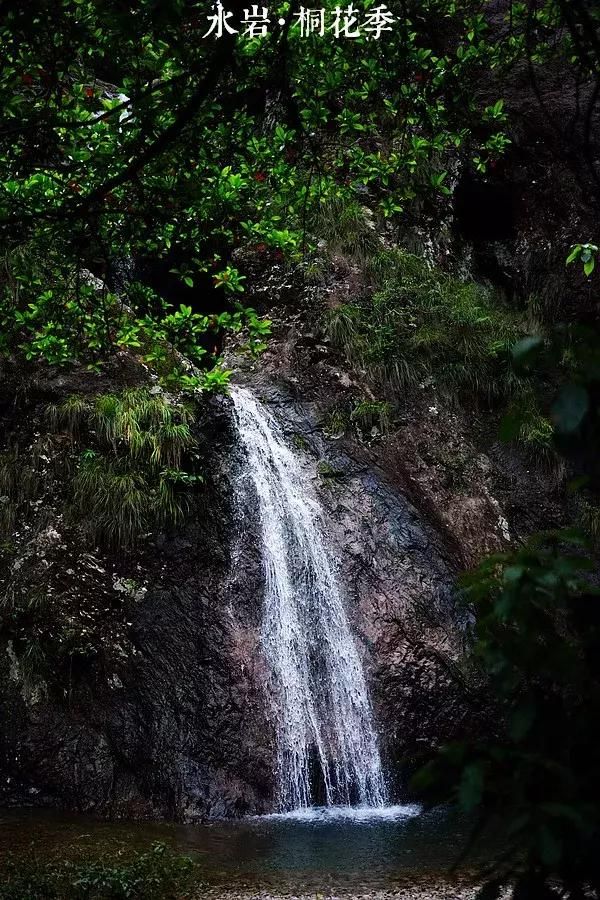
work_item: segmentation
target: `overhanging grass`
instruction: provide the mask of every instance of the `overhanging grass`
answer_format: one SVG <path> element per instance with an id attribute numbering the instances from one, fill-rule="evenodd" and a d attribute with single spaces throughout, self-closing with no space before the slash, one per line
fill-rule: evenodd
<path id="1" fill-rule="evenodd" d="M 396 250 L 381 253 L 371 260 L 369 268 L 374 286 L 372 294 L 353 303 L 339 306 L 329 313 L 327 327 L 330 338 L 345 351 L 351 361 L 365 368 L 372 377 L 389 385 L 393 391 L 404 392 L 426 382 L 433 383 L 437 390 L 451 397 L 473 394 L 490 402 L 495 399 L 511 397 L 522 389 L 523 381 L 513 369 L 509 348 L 524 334 L 524 324 L 516 313 L 503 306 L 498 298 L 482 285 L 461 281 L 427 265 L 425 261 L 411 254 Z"/>
<path id="2" fill-rule="evenodd" d="M 83 521 L 92 541 L 123 549 L 131 547 L 146 533 L 156 527 L 177 524 L 184 516 L 188 499 L 182 488 L 200 480 L 199 476 L 181 468 L 193 450 L 195 442 L 190 430 L 191 412 L 183 405 L 170 402 L 164 395 L 151 395 L 147 389 L 136 389 L 117 394 L 107 394 L 91 399 L 74 396 L 48 410 L 53 428 L 65 430 L 77 445 L 94 444 L 82 452 L 72 486 L 71 515 L 76 521 Z"/>

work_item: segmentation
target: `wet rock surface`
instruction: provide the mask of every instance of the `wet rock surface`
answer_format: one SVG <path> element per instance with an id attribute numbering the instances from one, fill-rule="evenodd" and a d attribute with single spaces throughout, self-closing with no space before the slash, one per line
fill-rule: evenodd
<path id="1" fill-rule="evenodd" d="M 347 606 L 368 675 L 384 757 L 390 770 L 399 776 L 398 761 L 407 762 L 449 737 L 457 737 L 463 728 L 471 727 L 474 712 L 466 685 L 469 678 L 459 669 L 464 647 L 465 614 L 459 610 L 454 600 L 452 564 L 436 532 L 422 521 L 414 507 L 388 483 L 383 472 L 352 455 L 352 447 L 342 447 L 338 441 L 328 440 L 319 427 L 318 403 L 292 396 L 282 385 L 260 377 L 254 381 L 254 389 L 281 424 L 291 445 L 298 447 L 313 474 L 314 488 L 324 509 L 330 547 L 343 585 Z M 395 789 L 402 789 L 401 778 L 396 780 Z"/>
<path id="2" fill-rule="evenodd" d="M 256 634 L 260 618 L 260 561 L 254 541 L 236 570 L 231 558 L 236 529 L 231 488 L 236 465 L 227 412 L 217 401 L 210 410 L 199 411 L 200 452 L 210 476 L 205 487 L 195 492 L 186 525 L 172 534 L 150 534 L 135 552 L 122 556 L 82 544 L 80 531 L 65 516 L 66 495 L 51 469 L 63 450 L 51 441 L 30 510 L 0 551 L 2 610 L 0 637 L 0 805 L 51 806 L 109 816 L 190 820 L 267 810 L 272 794 L 271 725 L 266 719 L 264 697 L 255 688 L 260 681 Z M 45 386 L 43 398 L 32 393 L 27 408 L 8 424 L 23 453 L 43 428 L 43 411 L 47 400 L 65 397 L 73 385 Z M 29 617 L 23 620 L 23 608 L 36 601 Z M 48 660 L 48 647 L 57 654 Z M 45 655 L 37 659 L 40 645 Z"/>
<path id="3" fill-rule="evenodd" d="M 43 418 L 44 405 L 66 396 L 82 383 L 88 393 L 143 383 L 150 376 L 127 359 L 106 384 L 91 376 L 35 373 L 19 408 L 7 387 L 0 398 L 6 445 L 15 442 L 42 460 L 31 495 L 29 512 L 0 551 L 0 592 L 3 598 L 0 638 L 0 714 L 6 724 L 0 735 L 0 805 L 56 806 L 106 816 L 195 820 L 273 810 L 275 729 L 260 638 L 263 577 L 256 498 L 239 477 L 245 462 L 233 430 L 230 400 L 222 397 L 199 407 L 196 428 L 206 481 L 194 494 L 187 522 L 173 533 L 152 533 L 132 554 L 117 556 L 83 543 L 78 528 L 65 515 L 64 471 L 57 462 L 70 453 L 63 435 L 48 441 Z M 388 430 L 365 433 L 354 426 L 341 433 L 331 427 L 332 413 L 349 408 L 376 389 L 345 364 L 314 323 L 314 298 L 290 300 L 294 286 L 276 273 L 269 289 L 283 283 L 273 340 L 259 363 L 235 359 L 240 382 L 251 387 L 280 423 L 291 447 L 300 455 L 325 513 L 329 545 L 339 571 L 349 616 L 365 668 L 392 796 L 406 799 L 410 772 L 442 742 L 495 726 L 485 687 L 464 660 L 468 612 L 455 601 L 456 575 L 488 552 L 499 551 L 537 528 L 561 522 L 562 508 L 545 473 L 489 441 L 485 452 L 474 438 L 479 423 L 424 392 L 398 411 Z M 11 625 L 11 597 L 44 598 L 44 624 L 36 638 L 54 641 L 57 661 L 40 673 L 26 641 Z"/>
<path id="4" fill-rule="evenodd" d="M 56 806 L 108 816 L 162 817 L 185 821 L 269 811 L 273 802 L 274 729 L 266 689 L 267 675 L 259 641 L 263 580 L 255 497 L 236 498 L 242 459 L 232 433 L 228 400 L 215 403 L 201 423 L 208 483 L 199 493 L 187 525 L 172 535 L 154 535 L 128 560 L 77 544 L 77 534 L 64 523 L 60 494 L 47 496 L 2 561 L 4 593 L 42 591 L 52 599 L 53 616 L 76 631 L 86 650 L 69 671 L 40 675 L 24 666 L 23 646 L 3 633 L 0 681 L 2 714 L 0 802 L 4 805 Z M 393 792 L 404 793 L 404 767 L 438 743 L 482 721 L 482 700 L 461 667 L 465 622 L 452 597 L 453 559 L 439 536 L 360 446 L 327 438 L 320 424 L 320 403 L 285 378 L 275 378 L 267 365 L 263 373 L 252 372 L 253 388 L 280 421 L 292 446 L 303 456 L 326 514 L 330 544 L 344 587 L 348 611 L 364 661 Z"/>

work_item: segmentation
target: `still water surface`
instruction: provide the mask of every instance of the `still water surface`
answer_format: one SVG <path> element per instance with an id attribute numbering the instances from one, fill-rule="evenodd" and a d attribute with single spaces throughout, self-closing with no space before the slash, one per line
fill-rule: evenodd
<path id="1" fill-rule="evenodd" d="M 321 809 L 292 814 L 274 815 L 200 825 L 179 825 L 152 823 L 99 822 L 88 818 L 38 811 L 0 811 L 0 854 L 26 852 L 32 843 L 40 854 L 53 856 L 90 855 L 135 846 L 143 847 L 157 839 L 190 856 L 200 863 L 208 881 L 234 888 L 238 886 L 296 888 L 301 883 L 303 891 L 390 888 L 396 881 L 414 877 L 443 875 L 457 859 L 470 833 L 470 824 L 452 811 L 439 809 L 423 812 L 414 806 L 397 806 L 379 810 Z M 468 867 L 474 867 L 475 859 L 471 856 Z"/>

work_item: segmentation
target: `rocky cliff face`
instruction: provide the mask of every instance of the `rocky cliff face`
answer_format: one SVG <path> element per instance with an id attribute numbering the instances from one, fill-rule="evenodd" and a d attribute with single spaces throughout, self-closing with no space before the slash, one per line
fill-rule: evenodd
<path id="1" fill-rule="evenodd" d="M 65 487 L 70 449 L 66 434 L 48 434 L 44 409 L 75 391 L 93 393 L 152 381 L 147 370 L 123 356 L 105 376 L 33 372 L 17 393 L 10 371 L 4 372 L 2 399 L 3 443 L 27 463 L 28 498 L 1 552 L 0 713 L 4 724 L 0 738 L 0 804 L 54 806 L 108 816 L 163 817 L 185 821 L 272 811 L 275 731 L 265 687 L 268 680 L 260 644 L 263 577 L 255 496 L 240 493 L 240 474 L 245 461 L 233 430 L 230 401 L 221 397 L 198 407 L 196 429 L 206 482 L 196 493 L 185 524 L 171 533 L 150 533 L 135 552 L 120 556 L 82 542 L 81 529 L 66 514 Z M 453 591 L 456 573 L 488 551 L 504 547 L 512 537 L 560 519 L 560 507 L 540 472 L 490 446 L 486 453 L 477 448 L 461 414 L 413 398 L 408 415 L 401 413 L 388 432 L 337 434 L 328 423 L 333 408 L 367 389 L 310 327 L 310 316 L 301 303 L 280 309 L 272 343 L 258 364 L 236 360 L 239 376 L 280 420 L 291 446 L 306 459 L 326 515 L 330 541 L 372 695 L 384 761 L 394 796 L 406 797 L 407 775 L 416 760 L 447 739 L 491 727 L 485 688 L 463 662 L 467 613 L 457 603 Z M 28 610 L 24 625 L 15 625 L 15 606 Z"/>
<path id="2" fill-rule="evenodd" d="M 49 805 L 113 816 L 164 817 L 182 820 L 270 811 L 273 798 L 274 730 L 264 686 L 267 680 L 259 640 L 263 578 L 254 497 L 236 498 L 238 475 L 244 463 L 232 432 L 229 402 L 223 398 L 200 410 L 198 428 L 208 483 L 198 494 L 186 526 L 172 534 L 152 534 L 137 552 L 121 558 L 81 544 L 78 531 L 65 518 L 61 482 L 50 474 L 62 452 L 60 435 L 47 444 L 26 520 L 16 524 L 12 540 L 2 548 L 3 623 L 0 662 L 0 700 L 2 713 L 0 802 L 5 805 Z M 458 560 L 451 541 L 412 505 L 394 481 L 388 448 L 328 437 L 322 426 L 324 398 L 333 387 L 321 379 L 317 391 L 289 361 L 290 331 L 286 326 L 259 369 L 241 374 L 282 423 L 292 445 L 309 460 L 329 524 L 331 545 L 346 593 L 348 609 L 364 660 L 375 708 L 384 757 L 397 794 L 404 790 L 403 766 L 439 742 L 485 723 L 485 702 L 477 682 L 461 667 L 465 622 L 454 601 L 452 583 Z M 39 380 L 15 408 L 4 408 L 7 437 L 25 455 L 42 434 L 44 404 L 68 393 L 74 385 L 64 378 Z M 56 667 L 37 667 L 28 643 L 11 628 L 11 598 L 44 597 L 46 614 L 36 636 L 57 646 Z M 60 654 L 61 642 L 71 642 L 68 654 Z"/>
<path id="3" fill-rule="evenodd" d="M 270 811 L 273 797 L 274 730 L 264 689 L 266 679 L 259 641 L 263 581 L 254 498 L 235 497 L 240 458 L 226 399 L 200 409 L 197 429 L 208 483 L 197 493 L 185 526 L 170 534 L 151 534 L 136 552 L 121 557 L 82 543 L 80 531 L 65 515 L 64 482 L 69 449 L 66 435 L 47 436 L 43 407 L 77 390 L 90 393 L 148 381 L 148 373 L 124 358 L 105 379 L 77 371 L 70 377 L 33 371 L 25 384 L 0 366 L 0 453 L 12 446 L 28 464 L 27 507 L 0 548 L 0 805 L 51 805 L 109 816 L 167 817 L 181 820 Z M 401 410 L 388 435 L 335 434 L 324 424 L 336 407 L 370 392 L 360 373 L 352 372 L 312 325 L 315 305 L 289 305 L 290 287 L 282 268 L 270 279 L 261 275 L 265 306 L 277 322 L 275 339 L 257 367 L 244 367 L 241 376 L 272 409 L 299 453 L 306 454 L 329 525 L 330 537 L 372 693 L 385 761 L 399 793 L 405 788 L 404 770 L 424 751 L 467 730 L 489 727 L 485 690 L 464 664 L 465 613 L 456 606 L 453 587 L 458 570 L 536 529 L 560 524 L 564 513 L 549 472 L 500 447 L 492 436 L 479 441 L 479 412 L 444 408 L 425 390 Z M 501 88 L 511 115 L 513 147 L 485 179 L 462 176 L 457 189 L 452 249 L 455 258 L 471 257 L 470 270 L 501 284 L 518 299 L 534 293 L 546 313 L 568 318 L 572 308 L 587 310 L 593 299 L 585 279 L 564 270 L 567 246 L 592 234 L 594 195 L 585 166 L 566 152 L 574 135 L 583 147 L 578 86 L 567 104 L 562 71 L 545 72 L 542 107 L 522 71 Z M 342 262 L 334 273 L 338 303 L 361 288 L 359 272 Z M 14 621 L 15 598 L 27 608 L 27 640 Z M 442 262 L 446 245 L 439 234 L 434 243 Z M 493 82 L 484 88 L 493 101 L 499 94 Z"/>
<path id="4" fill-rule="evenodd" d="M 320 404 L 279 379 L 254 373 L 253 388 L 281 423 L 291 445 L 305 456 L 314 472 L 315 487 L 327 518 L 329 545 L 339 568 L 349 613 L 365 665 L 373 699 L 384 759 L 396 797 L 406 793 L 402 766 L 443 741 L 485 719 L 480 685 L 461 668 L 465 637 L 465 616 L 454 600 L 452 559 L 438 536 L 400 491 L 395 490 L 381 467 L 366 457 L 357 446 L 326 437 L 319 424 L 322 420 Z"/>
<path id="5" fill-rule="evenodd" d="M 205 815 L 224 815 L 264 808 L 270 795 L 269 729 L 253 681 L 251 635 L 258 616 L 258 559 L 245 575 L 246 593 L 232 609 L 230 552 L 233 530 L 229 417 L 218 405 L 199 413 L 203 460 L 214 476 L 198 497 L 185 528 L 174 535 L 152 534 L 142 549 L 126 558 L 81 545 L 81 535 L 64 517 L 65 498 L 51 471 L 61 453 L 60 436 L 47 445 L 37 496 L 31 499 L 32 514 L 15 526 L 13 538 L 2 547 L 3 616 L 0 688 L 2 711 L 0 803 L 9 804 L 55 805 L 77 810 L 94 810 L 104 815 L 153 816 L 184 819 Z M 74 385 L 67 380 L 44 383 L 43 393 L 33 387 L 11 419 L 11 443 L 17 441 L 24 456 L 43 428 L 43 409 L 49 399 L 63 398 Z M 40 612 L 37 625 L 27 623 L 31 641 L 22 640 L 12 621 L 12 598 L 37 597 L 43 593 L 51 608 Z M 55 666 L 30 658 L 40 644 L 56 649 Z"/>

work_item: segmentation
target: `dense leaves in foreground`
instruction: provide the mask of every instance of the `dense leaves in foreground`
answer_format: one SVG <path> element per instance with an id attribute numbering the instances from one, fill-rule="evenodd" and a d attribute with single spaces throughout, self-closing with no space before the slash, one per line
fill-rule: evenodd
<path id="1" fill-rule="evenodd" d="M 548 879 L 551 875 L 569 897 L 580 897 L 586 885 L 600 887 L 597 843 L 600 836 L 600 767 L 591 742 L 591 725 L 600 714 L 600 592 L 585 576 L 594 566 L 584 553 L 585 544 L 575 532 L 542 534 L 515 552 L 490 557 L 463 580 L 464 596 L 475 613 L 474 652 L 497 697 L 505 719 L 505 730 L 497 743 L 485 739 L 446 747 L 441 757 L 426 767 L 415 780 L 420 789 L 444 789 L 469 812 L 478 810 L 501 817 L 504 851 L 492 879 L 498 890 L 484 895 L 489 898 L 499 896 L 501 886 L 515 878 L 519 887 L 514 896 L 531 898 L 557 896 L 550 892 Z"/>
<path id="2" fill-rule="evenodd" d="M 433 213 L 445 199 L 460 154 L 466 153 L 482 171 L 507 147 L 502 100 L 489 105 L 476 101 L 470 86 L 486 68 L 501 64 L 498 50 L 475 0 L 413 0 L 392 9 L 397 21 L 376 40 L 300 34 L 296 4 L 278 3 L 270 10 L 272 26 L 263 37 L 206 36 L 209 22 L 206 3 L 138 0 L 125 11 L 111 0 L 53 0 L 5 10 L 1 28 L 0 100 L 5 113 L 0 135 L 0 235 L 4 262 L 0 279 L 0 352 L 16 351 L 60 365 L 82 357 L 96 367 L 110 348 L 128 347 L 151 361 L 183 324 L 195 337 L 188 350 L 204 370 L 220 366 L 218 344 L 209 333 L 233 328 L 248 329 L 252 351 L 260 350 L 268 327 L 238 306 L 245 280 L 233 257 L 239 247 L 250 247 L 267 258 L 298 259 L 311 245 L 316 210 L 326 197 L 352 203 L 368 196 L 379 220 L 398 224 L 428 209 Z M 203 313 L 222 313 L 225 318 L 175 322 L 180 312 L 134 283 L 118 301 L 106 288 L 112 265 L 122 259 L 159 262 L 175 280 L 182 297 L 200 293 Z M 356 3 L 359 22 L 369 13 L 370 1 Z M 239 22 L 242 4 L 237 0 L 228 6 Z M 88 269 L 101 278 L 101 288 L 90 283 Z M 202 379 L 195 386 L 214 387 Z"/>

